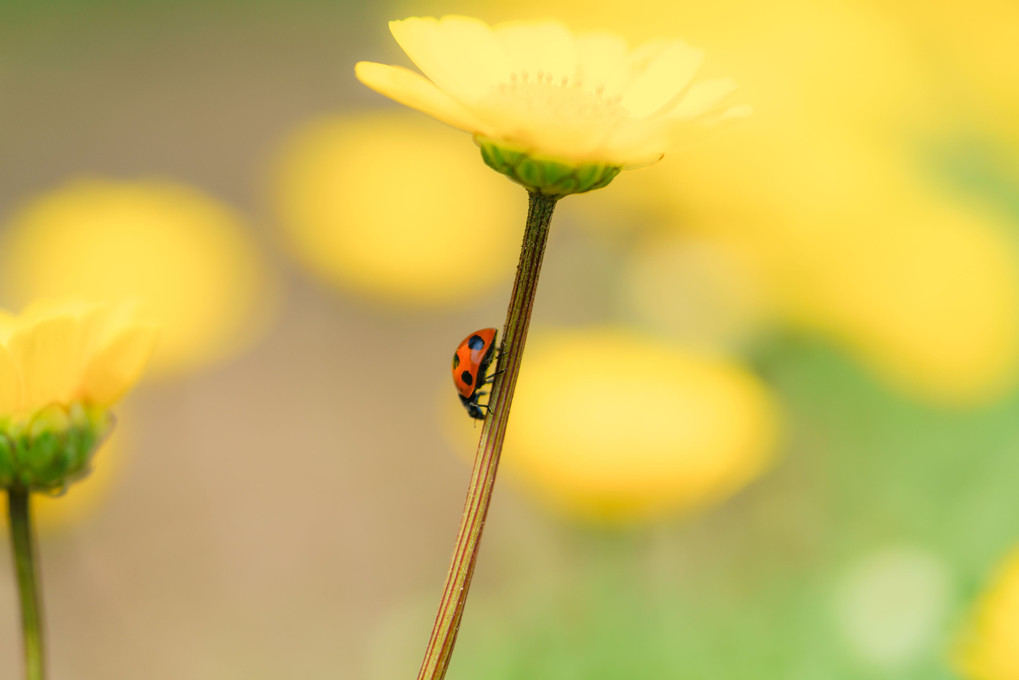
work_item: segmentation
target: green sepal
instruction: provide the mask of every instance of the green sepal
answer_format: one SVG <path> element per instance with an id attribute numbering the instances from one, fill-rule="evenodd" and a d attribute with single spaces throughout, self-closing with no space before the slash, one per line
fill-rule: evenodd
<path id="1" fill-rule="evenodd" d="M 609 184 L 621 170 L 620 166 L 591 163 L 574 164 L 531 155 L 523 151 L 475 134 L 474 140 L 481 150 L 483 160 L 488 166 L 522 185 L 530 192 L 552 197 L 557 197 L 599 189 Z"/>
<path id="2" fill-rule="evenodd" d="M 113 427 L 113 419 L 105 410 L 90 408 L 78 403 L 68 406 L 52 404 L 28 416 L 11 419 L 0 419 L 0 489 L 18 488 L 49 493 L 60 493 L 71 483 L 88 474 L 93 454 Z"/>

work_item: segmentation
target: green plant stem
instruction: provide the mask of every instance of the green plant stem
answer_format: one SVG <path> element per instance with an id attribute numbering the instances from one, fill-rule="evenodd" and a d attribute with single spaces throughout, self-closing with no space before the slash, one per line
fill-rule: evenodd
<path id="1" fill-rule="evenodd" d="M 20 597 L 25 659 L 25 676 L 27 680 L 41 680 L 45 677 L 44 668 L 43 641 L 38 575 L 35 562 L 34 542 L 30 511 L 30 492 L 26 489 L 9 489 L 8 494 L 9 518 L 12 550 Z"/>
<path id="2" fill-rule="evenodd" d="M 514 391 L 518 376 L 551 219 L 558 198 L 531 193 L 526 228 L 503 335 L 502 348 L 492 389 L 489 414 L 484 422 L 451 564 L 431 635 L 418 676 L 418 680 L 441 680 L 445 675 L 456 639 L 475 565 L 480 541 L 493 490 Z"/>

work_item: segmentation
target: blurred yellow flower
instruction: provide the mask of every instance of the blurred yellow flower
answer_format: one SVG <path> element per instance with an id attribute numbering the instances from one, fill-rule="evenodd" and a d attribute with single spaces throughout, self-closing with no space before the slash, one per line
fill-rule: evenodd
<path id="1" fill-rule="evenodd" d="M 648 520 L 703 506 L 726 497 L 759 475 L 772 460 L 779 427 L 777 410 L 764 386 L 746 370 L 723 360 L 688 354 L 674 346 L 618 328 L 572 330 L 535 335 L 529 345 L 517 389 L 503 456 L 504 473 L 551 506 L 572 515 L 599 522 L 620 523 Z"/>
<path id="2" fill-rule="evenodd" d="M 156 333 L 153 326 L 138 322 L 132 310 L 126 306 L 76 304 L 38 305 L 17 316 L 0 313 L 0 487 L 20 486 L 42 490 L 59 489 L 86 470 L 92 454 L 111 424 L 106 410 L 137 381 L 154 347 Z"/>
<path id="3" fill-rule="evenodd" d="M 1019 550 L 1006 558 L 988 588 L 978 600 L 969 625 L 956 653 L 956 663 L 962 675 L 969 680 L 1014 680 L 1019 677 Z"/>
<path id="4" fill-rule="evenodd" d="M 9 305 L 22 305 L 37 298 L 62 298 L 70 292 L 79 297 L 106 300 L 131 300 L 162 328 L 159 346 L 151 364 L 154 374 L 193 370 L 230 356 L 246 345 L 266 326 L 274 306 L 275 291 L 260 255 L 250 237 L 250 228 L 232 208 L 191 187 L 166 181 L 124 181 L 80 179 L 33 199 L 16 212 L 0 233 L 0 286 Z"/>
<path id="5" fill-rule="evenodd" d="M 477 159 L 469 149 L 449 142 L 453 132 L 401 111 L 316 120 L 299 129 L 285 145 L 274 173 L 273 192 L 277 214 L 290 250 L 312 273 L 329 282 L 378 300 L 401 305 L 426 306 L 458 304 L 485 294 L 512 269 L 523 214 L 512 188 L 492 176 L 477 172 Z"/>
<path id="6" fill-rule="evenodd" d="M 1013 157 L 1019 152 L 1019 127 L 1014 123 L 1019 115 L 1019 89 L 1015 85 L 1019 80 L 1019 38 L 1015 29 L 1019 24 L 1019 5 L 1012 0 L 974 0 L 967 2 L 924 3 L 920 0 L 905 0 L 895 3 L 872 2 L 894 16 L 928 54 L 928 59 L 937 66 L 940 84 L 949 96 L 942 103 L 944 112 L 967 125 L 975 125 L 1001 135 L 1001 141 L 1010 144 Z M 978 130 L 964 128 L 963 133 L 972 133 Z"/>
<path id="7" fill-rule="evenodd" d="M 783 172 L 730 173 L 729 168 L 756 162 L 768 154 L 768 145 L 752 136 L 752 124 L 740 127 L 707 149 L 689 149 L 690 164 L 660 164 L 643 174 L 640 182 L 621 180 L 617 188 L 577 205 L 586 226 L 629 211 L 655 230 L 671 232 L 690 243 L 707 240 L 734 249 L 774 316 L 787 324 L 823 333 L 843 345 L 900 391 L 947 406 L 964 407 L 991 401 L 1016 384 L 1019 358 L 1019 261 L 1002 220 L 974 205 L 952 200 L 941 188 L 925 185 L 906 161 L 874 145 L 829 138 L 812 149 L 789 147 Z M 649 292 L 646 300 L 659 299 L 660 315 L 681 306 L 683 298 L 668 300 Z M 819 173 L 826 157 L 840 160 Z M 752 324 L 756 310 L 748 307 L 745 319 Z M 636 282 L 649 274 L 634 272 Z M 655 250 L 658 259 L 669 253 Z"/>
<path id="8" fill-rule="evenodd" d="M 811 282 L 789 298 L 810 316 L 803 321 L 825 327 L 904 392 L 947 405 L 964 406 L 985 403 L 1000 396 L 1015 385 L 1019 358 L 1019 261 L 1005 233 L 978 214 L 905 196 L 885 200 L 880 220 L 889 228 L 878 234 L 870 227 L 857 229 L 867 218 L 843 222 L 836 235 L 832 232 L 807 280 Z"/>
<path id="9" fill-rule="evenodd" d="M 653 164 L 686 136 L 692 124 L 715 122 L 748 114 L 747 107 L 724 108 L 719 105 L 737 86 L 728 78 L 691 83 L 703 57 L 702 52 L 680 41 L 654 41 L 630 50 L 623 39 L 610 33 L 573 34 L 565 25 L 554 21 L 501 23 L 490 27 L 480 20 L 459 16 L 412 18 L 389 23 L 395 39 L 424 75 L 400 67 L 368 62 L 356 64 L 356 75 L 366 86 L 450 125 L 473 134 L 488 164 L 532 190 L 552 195 L 585 191 L 606 185 L 620 169 Z"/>

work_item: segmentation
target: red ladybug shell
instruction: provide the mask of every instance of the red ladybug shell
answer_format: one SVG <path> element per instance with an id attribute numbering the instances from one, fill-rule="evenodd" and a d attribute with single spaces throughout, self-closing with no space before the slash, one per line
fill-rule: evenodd
<path id="1" fill-rule="evenodd" d="M 497 332 L 496 328 L 485 328 L 477 331 L 468 336 L 459 344 L 453 357 L 452 366 L 453 379 L 459 394 L 463 400 L 470 400 L 478 384 L 484 382 L 487 369 L 494 355 L 494 343 Z"/>

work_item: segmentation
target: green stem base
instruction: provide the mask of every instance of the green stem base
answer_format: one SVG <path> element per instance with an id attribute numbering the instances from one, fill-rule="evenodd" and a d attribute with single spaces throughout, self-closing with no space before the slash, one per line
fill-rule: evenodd
<path id="1" fill-rule="evenodd" d="M 25 489 L 9 489 L 8 494 L 9 517 L 12 551 L 19 590 L 24 645 L 25 673 L 26 680 L 41 680 L 45 677 L 41 612 L 39 593 L 39 582 L 35 560 L 35 553 L 30 508 L 30 492 Z"/>

